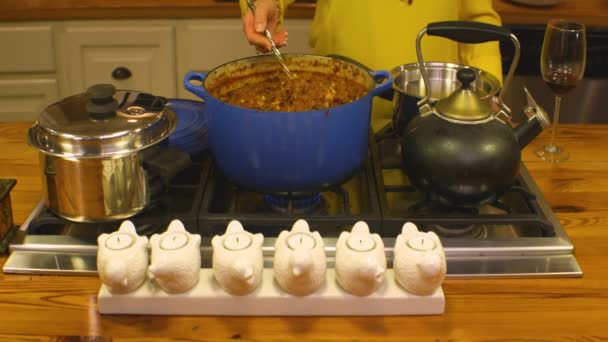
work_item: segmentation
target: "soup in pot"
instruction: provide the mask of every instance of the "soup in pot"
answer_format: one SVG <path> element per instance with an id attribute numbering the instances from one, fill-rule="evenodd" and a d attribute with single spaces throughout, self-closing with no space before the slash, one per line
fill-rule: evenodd
<path id="1" fill-rule="evenodd" d="M 352 102 L 366 95 L 368 91 L 365 86 L 347 78 L 314 71 L 300 71 L 294 72 L 294 79 L 289 79 L 287 75 L 281 71 L 269 72 L 266 78 L 255 77 L 251 82 L 242 79 L 234 80 L 243 83 L 243 85 L 222 93 L 218 87 L 208 90 L 212 95 L 221 100 L 236 106 L 265 111 L 293 112 L 326 109 Z"/>

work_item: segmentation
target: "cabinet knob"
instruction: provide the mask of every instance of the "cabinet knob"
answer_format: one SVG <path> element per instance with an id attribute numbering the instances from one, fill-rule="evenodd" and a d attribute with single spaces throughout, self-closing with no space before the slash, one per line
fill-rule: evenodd
<path id="1" fill-rule="evenodd" d="M 132 73 L 128 68 L 120 66 L 122 67 L 120 67 L 115 68 L 112 72 L 112 78 L 116 79 L 117 80 L 125 80 L 131 77 Z"/>

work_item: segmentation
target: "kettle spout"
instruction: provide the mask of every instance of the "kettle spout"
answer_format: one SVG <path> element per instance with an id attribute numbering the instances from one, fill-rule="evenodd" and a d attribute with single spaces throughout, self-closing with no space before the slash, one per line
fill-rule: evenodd
<path id="1" fill-rule="evenodd" d="M 537 135 L 545 129 L 551 126 L 551 122 L 545 110 L 537 104 L 528 91 L 524 86 L 524 90 L 526 94 L 528 104 L 524 109 L 524 113 L 528 119 L 527 121 L 520 124 L 514 128 L 514 133 L 515 137 L 518 142 L 521 149 L 528 145 Z"/>

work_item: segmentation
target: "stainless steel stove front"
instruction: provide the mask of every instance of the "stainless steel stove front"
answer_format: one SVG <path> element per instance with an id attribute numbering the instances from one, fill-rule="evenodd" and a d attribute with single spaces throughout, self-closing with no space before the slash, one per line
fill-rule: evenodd
<path id="1" fill-rule="evenodd" d="M 453 238 L 442 238 L 448 264 L 448 278 L 536 277 L 581 277 L 583 273 L 574 256 L 574 247 L 563 228 L 547 204 L 534 182 L 529 181 L 528 187 L 537 197 L 542 211 L 549 221 L 554 225 L 555 235 L 546 237 L 491 238 L 487 239 Z M 43 208 L 41 202 L 21 227 L 10 246 L 11 254 L 3 268 L 4 273 L 77 275 L 96 275 L 96 235 L 90 231 L 73 232 L 69 235 L 28 235 L 28 224 Z M 264 251 L 267 267 L 271 267 L 276 238 L 270 237 L 264 240 Z M 204 267 L 210 267 L 211 263 L 210 237 L 203 237 L 201 252 Z M 332 263 L 335 251 L 336 238 L 324 238 L 329 262 Z M 383 238 L 390 268 L 395 238 Z M 529 173 L 524 167 L 521 171 L 524 179 L 531 180 Z M 506 232 L 510 227 L 505 227 Z"/>

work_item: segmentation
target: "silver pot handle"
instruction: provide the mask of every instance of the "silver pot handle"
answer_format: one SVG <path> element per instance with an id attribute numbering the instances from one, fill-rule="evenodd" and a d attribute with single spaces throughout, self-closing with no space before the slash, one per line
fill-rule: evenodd
<path id="1" fill-rule="evenodd" d="M 425 97 L 418 102 L 418 108 L 428 103 L 430 99 L 429 83 L 427 71 L 426 71 L 421 50 L 421 39 L 426 34 L 430 36 L 439 36 L 463 43 L 472 43 L 474 44 L 492 41 L 499 41 L 510 40 L 513 44 L 515 48 L 514 58 L 511 64 L 498 99 L 498 104 L 501 109 L 506 114 L 510 116 L 511 110 L 504 104 L 503 97 L 509 87 L 517 67 L 520 56 L 520 44 L 516 36 L 510 32 L 507 28 L 484 23 L 469 21 L 444 21 L 430 24 L 419 32 L 416 41 L 416 49 L 419 66 L 426 91 Z"/>

